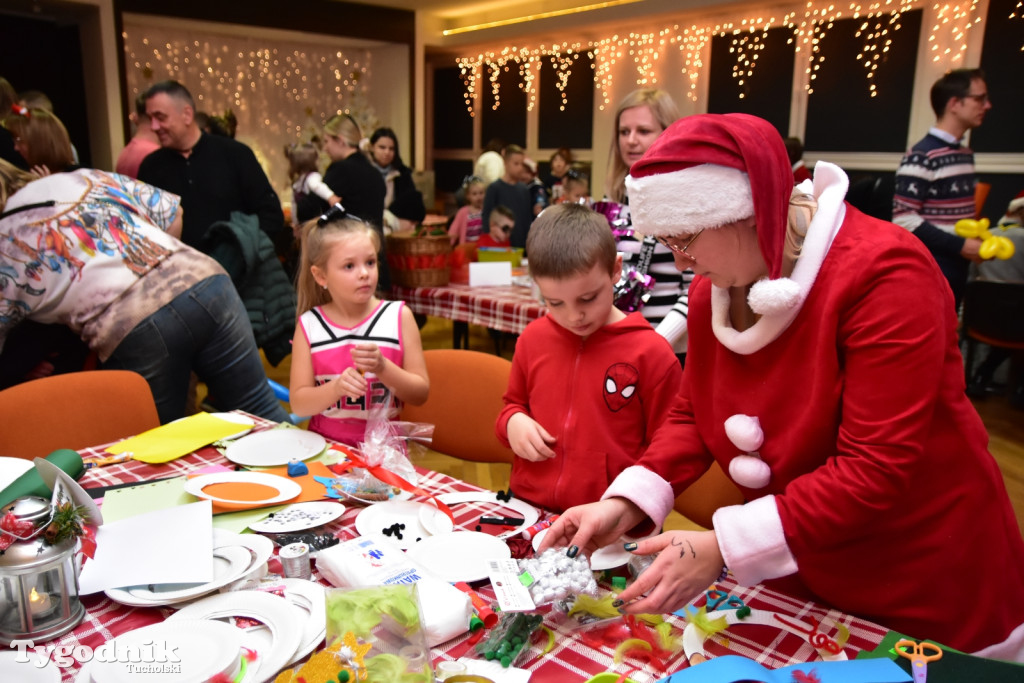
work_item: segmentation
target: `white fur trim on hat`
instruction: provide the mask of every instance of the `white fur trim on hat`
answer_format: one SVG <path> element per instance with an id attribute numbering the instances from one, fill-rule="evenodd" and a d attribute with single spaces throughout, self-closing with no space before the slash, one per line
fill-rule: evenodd
<path id="1" fill-rule="evenodd" d="M 799 284 L 790 278 L 779 278 L 774 280 L 763 279 L 753 284 L 748 295 L 748 303 L 753 311 L 760 315 L 772 315 L 793 309 L 800 305 L 804 295 Z"/>
<path id="2" fill-rule="evenodd" d="M 643 235 L 662 236 L 694 233 L 701 229 L 714 228 L 754 216 L 754 207 L 748 175 L 740 170 L 713 164 L 703 164 L 675 171 L 626 178 L 626 186 L 630 204 L 633 227 Z"/>

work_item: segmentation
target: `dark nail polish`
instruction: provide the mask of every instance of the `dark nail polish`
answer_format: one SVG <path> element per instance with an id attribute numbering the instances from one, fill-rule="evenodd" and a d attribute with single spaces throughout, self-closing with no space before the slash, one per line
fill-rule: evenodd
<path id="1" fill-rule="evenodd" d="M 638 545 L 636 542 L 628 542 L 623 545 L 624 550 L 631 552 L 637 549 Z"/>
<path id="2" fill-rule="evenodd" d="M 613 600 L 612 607 L 617 608 L 621 607 L 624 603 L 624 601 L 618 599 L 614 601 Z"/>
<path id="3" fill-rule="evenodd" d="M 569 547 L 566 554 L 569 558 L 574 558 L 578 555 L 579 550 L 577 546 L 574 545 Z"/>

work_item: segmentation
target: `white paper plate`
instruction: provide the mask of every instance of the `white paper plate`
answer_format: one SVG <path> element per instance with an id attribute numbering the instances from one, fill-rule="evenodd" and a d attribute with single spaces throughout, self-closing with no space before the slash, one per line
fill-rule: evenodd
<path id="1" fill-rule="evenodd" d="M 303 625 L 302 640 L 289 666 L 297 663 L 311 653 L 324 639 L 326 635 L 325 587 L 313 581 L 295 578 L 284 578 L 279 581 L 285 585 L 285 598 L 303 612 L 302 621 Z"/>
<path id="2" fill-rule="evenodd" d="M 240 546 L 226 546 L 214 549 L 214 579 L 209 582 L 201 584 L 156 584 L 149 586 L 132 586 L 120 588 L 106 589 L 105 594 L 114 601 L 130 606 L 155 606 L 168 605 L 196 598 L 216 590 L 242 577 L 252 562 L 252 554 L 247 548 Z"/>
<path id="3" fill-rule="evenodd" d="M 293 659 L 303 640 L 304 630 L 302 621 L 305 614 L 301 608 L 276 595 L 257 591 L 236 591 L 209 596 L 186 606 L 168 618 L 167 623 L 174 623 L 180 620 L 213 620 L 245 617 L 260 621 L 271 633 L 270 647 L 263 651 L 258 650 L 260 663 L 260 680 L 270 680 Z"/>
<path id="4" fill-rule="evenodd" d="M 346 508 L 342 503 L 324 501 L 318 501 L 293 504 L 259 521 L 251 523 L 248 528 L 261 533 L 289 533 L 314 528 L 335 520 L 343 514 Z"/>
<path id="5" fill-rule="evenodd" d="M 0 490 L 5 489 L 27 471 L 33 468 L 33 461 L 26 458 L 4 457 L 0 457 Z"/>
<path id="6" fill-rule="evenodd" d="M 298 429 L 273 429 L 249 435 L 235 441 L 225 449 L 225 457 L 234 463 L 250 467 L 269 467 L 286 465 L 294 458 L 305 460 L 321 453 L 327 446 L 325 438 L 317 433 Z"/>
<path id="7" fill-rule="evenodd" d="M 623 544 L 629 541 L 635 541 L 640 539 L 622 537 L 614 543 L 596 550 L 590 557 L 590 563 L 592 571 L 602 571 L 619 567 L 626 565 L 632 556 L 630 552 L 623 550 Z M 541 541 L 549 529 L 545 529 L 532 537 L 532 545 L 535 551 L 539 548 Z"/>
<path id="8" fill-rule="evenodd" d="M 525 502 L 514 498 L 507 502 L 498 500 L 496 492 L 488 491 L 478 491 L 474 492 L 455 492 L 439 495 L 437 499 L 448 505 L 468 503 L 493 504 L 499 509 L 485 512 L 480 516 L 510 516 L 507 511 L 517 512 L 524 520 L 523 524 L 514 528 L 496 535 L 497 538 L 504 539 L 520 534 L 523 530 L 537 522 L 539 518 L 539 513 L 537 509 Z"/>
<path id="9" fill-rule="evenodd" d="M 484 579 L 488 576 L 488 561 L 507 559 L 511 558 L 511 550 L 503 540 L 489 534 L 471 531 L 458 531 L 447 534 L 429 537 L 413 545 L 407 552 L 408 556 L 432 573 L 447 582 L 463 581 L 467 583 Z"/>
<path id="10" fill-rule="evenodd" d="M 392 500 L 373 504 L 359 513 L 355 520 L 355 527 L 361 536 L 384 536 L 405 551 L 421 540 L 435 534 L 449 534 L 454 526 L 450 518 L 431 504 L 412 501 L 396 501 Z M 396 523 L 405 525 L 401 540 L 393 535 L 387 536 L 382 531 Z"/>
<path id="11" fill-rule="evenodd" d="M 241 471 L 237 472 L 222 472 L 198 476 L 187 480 L 184 486 L 184 490 L 191 495 L 217 503 L 240 506 L 258 507 L 286 502 L 300 495 L 302 491 L 301 486 L 296 482 L 288 478 L 270 474 L 257 472 Z M 202 489 L 214 484 L 231 482 L 238 483 L 251 483 L 276 489 L 276 494 L 262 500 L 237 500 L 221 498 L 207 493 Z"/>
<path id="12" fill-rule="evenodd" d="M 96 526 L 103 525 L 102 515 L 96 503 L 75 480 L 57 466 L 42 458 L 35 458 L 33 462 L 43 482 L 52 490 L 58 478 L 64 484 L 76 505 L 85 508 L 85 520 Z"/>
<path id="13" fill-rule="evenodd" d="M 46 665 L 42 668 L 36 668 L 36 653 L 29 649 L 26 654 L 30 660 L 23 662 L 15 661 L 19 654 L 17 650 L 4 647 L 0 649 L 0 680 L 21 683 L 61 683 L 61 673 L 57 666 L 51 661 L 47 661 Z M 32 460 L 15 459 L 27 464 L 31 468 Z M 13 458 L 2 458 L 7 459 L 16 460 Z"/>
<path id="14" fill-rule="evenodd" d="M 163 683 L 172 678 L 177 683 L 202 683 L 221 673 L 233 673 L 240 661 L 240 652 L 244 639 L 243 632 L 228 624 L 213 621 L 170 620 L 131 631 L 115 638 L 113 642 L 118 649 L 131 648 L 127 651 L 145 652 L 152 649 L 152 643 L 167 643 L 168 649 L 176 648 L 174 653 L 180 661 L 174 664 L 181 669 L 172 675 L 159 670 L 148 673 L 138 671 L 119 661 L 105 662 L 93 660 L 90 667 L 91 678 L 96 683 L 135 683 L 147 681 L 159 681 Z"/>
<path id="15" fill-rule="evenodd" d="M 273 554 L 274 544 L 269 538 L 255 534 L 237 534 L 223 529 L 213 528 L 214 548 L 233 545 L 244 547 L 250 551 L 251 558 L 249 566 L 243 572 L 240 578 L 249 578 L 263 567 Z"/>

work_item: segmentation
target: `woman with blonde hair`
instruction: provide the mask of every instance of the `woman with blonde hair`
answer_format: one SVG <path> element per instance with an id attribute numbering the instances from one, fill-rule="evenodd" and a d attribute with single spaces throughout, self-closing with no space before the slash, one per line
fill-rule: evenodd
<path id="1" fill-rule="evenodd" d="M 17 106 L 3 119 L 3 126 L 13 135 L 15 149 L 21 154 L 34 172 L 44 175 L 72 170 L 75 166 L 73 149 L 67 131 L 62 122 L 53 114 L 43 109 L 29 109 Z"/>
<path id="2" fill-rule="evenodd" d="M 339 197 L 346 212 L 361 219 L 375 229 L 380 237 L 379 266 L 379 284 L 381 292 L 388 292 L 390 288 L 390 278 L 383 246 L 384 205 L 386 194 L 385 181 L 366 156 L 360 152 L 362 134 L 358 124 L 352 116 L 342 113 L 331 117 L 324 125 L 324 151 L 331 160 L 322 180 Z"/>
<path id="3" fill-rule="evenodd" d="M 616 303 L 627 312 L 639 309 L 656 330 L 670 342 L 681 363 L 685 363 L 686 343 L 686 319 L 688 308 L 687 292 L 693 275 L 689 270 L 681 273 L 675 268 L 672 252 L 652 239 L 634 234 L 627 218 L 615 225 L 618 248 L 624 255 L 624 271 L 635 276 L 629 280 L 633 286 Z M 638 161 L 665 129 L 680 116 L 675 102 L 666 91 L 654 89 L 642 89 L 631 92 L 620 102 L 615 115 L 615 133 L 612 139 L 607 182 L 607 198 L 619 204 L 629 204 L 624 183 L 631 165 Z M 646 280 L 650 284 L 646 286 L 639 284 Z M 621 215 L 628 216 L 628 211 L 623 210 Z"/>

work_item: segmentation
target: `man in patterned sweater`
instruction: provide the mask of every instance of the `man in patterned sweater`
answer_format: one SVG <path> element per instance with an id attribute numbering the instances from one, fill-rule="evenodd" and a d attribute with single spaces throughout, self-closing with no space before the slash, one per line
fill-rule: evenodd
<path id="1" fill-rule="evenodd" d="M 980 125 L 991 106 L 983 73 L 980 69 L 961 69 L 948 72 L 933 85 L 930 92 L 931 105 L 938 119 L 924 138 L 912 147 L 902 160 L 896 173 L 893 206 L 893 222 L 909 230 L 921 240 L 933 255 L 950 285 L 958 308 L 964 292 L 970 261 L 978 262 L 981 240 L 974 238 L 961 238 L 954 233 L 955 222 L 963 218 L 973 218 L 975 214 L 975 184 L 973 151 L 959 143 L 966 132 Z"/>

